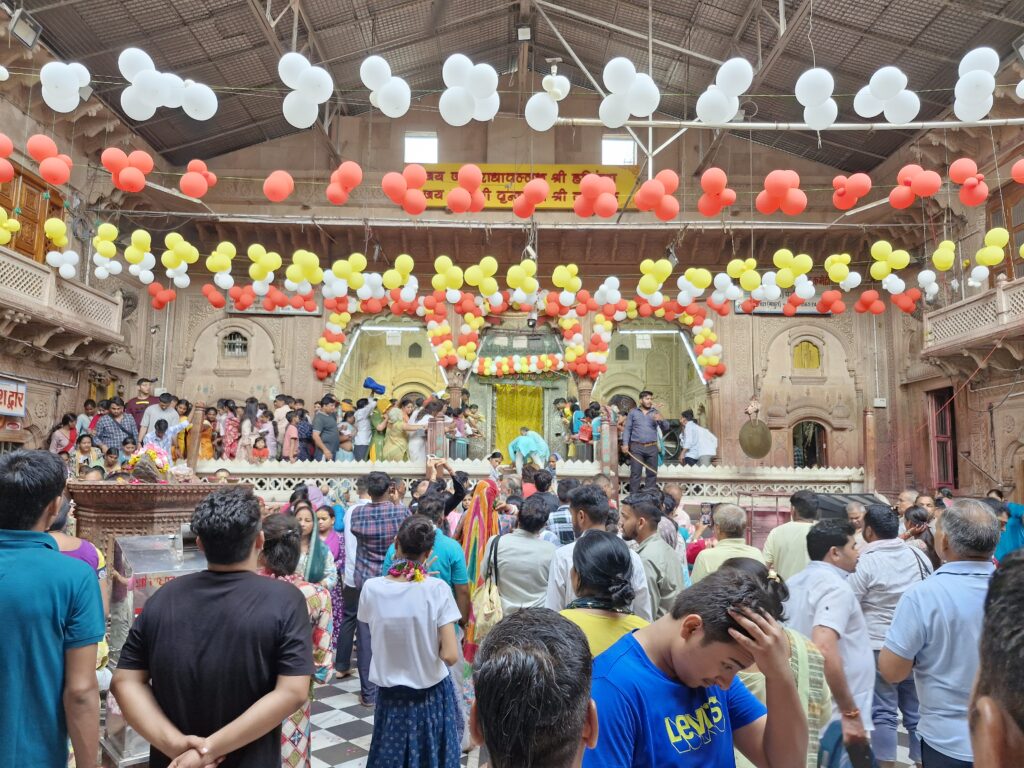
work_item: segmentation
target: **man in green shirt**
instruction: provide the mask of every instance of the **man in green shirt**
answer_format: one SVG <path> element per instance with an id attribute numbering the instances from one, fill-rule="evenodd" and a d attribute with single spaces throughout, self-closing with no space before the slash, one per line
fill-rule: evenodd
<path id="1" fill-rule="evenodd" d="M 745 537 L 747 526 L 747 512 L 735 504 L 718 504 L 713 511 L 714 534 L 717 544 L 712 548 L 705 549 L 699 553 L 695 561 L 691 579 L 694 584 L 715 571 L 727 560 L 739 557 L 753 559 L 763 563 L 764 559 L 760 551 L 746 543 Z"/>
<path id="2" fill-rule="evenodd" d="M 806 544 L 807 535 L 818 516 L 818 501 L 817 494 L 808 490 L 801 490 L 791 495 L 791 521 L 777 527 L 770 531 L 763 550 L 764 562 L 785 581 L 806 568 L 810 561 Z"/>
<path id="3" fill-rule="evenodd" d="M 662 510 L 649 495 L 630 495 L 622 502 L 620 512 L 620 525 L 624 540 L 637 542 L 639 546 L 637 551 L 645 570 L 651 604 L 651 614 L 655 620 L 670 612 L 676 597 L 683 588 L 682 565 L 676 552 L 657 533 L 658 525 L 662 517 Z"/>

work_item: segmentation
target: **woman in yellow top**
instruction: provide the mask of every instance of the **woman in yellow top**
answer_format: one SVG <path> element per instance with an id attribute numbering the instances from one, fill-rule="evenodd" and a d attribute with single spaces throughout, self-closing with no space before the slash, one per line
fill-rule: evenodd
<path id="1" fill-rule="evenodd" d="M 806 768 L 817 768 L 818 762 L 820 733 L 830 722 L 832 710 L 832 697 L 824 676 L 824 659 L 821 653 L 810 640 L 792 629 L 785 629 L 790 648 L 790 665 L 808 723 L 809 738 Z M 743 571 L 760 579 L 779 603 L 784 603 L 789 597 L 788 589 L 782 580 L 762 563 L 751 558 L 736 557 L 727 559 L 719 569 L 731 568 Z M 751 693 L 762 702 L 766 702 L 764 675 L 754 665 L 739 672 L 738 676 Z M 737 768 L 755 768 L 737 749 L 735 755 Z"/>
<path id="2" fill-rule="evenodd" d="M 399 407 L 394 407 L 388 412 L 386 434 L 383 450 L 383 460 L 388 461 L 402 461 L 407 459 L 409 440 L 409 434 L 423 428 L 409 423 L 410 417 L 415 407 L 415 402 L 409 399 L 403 401 Z"/>
<path id="3" fill-rule="evenodd" d="M 593 530 L 586 533 L 573 544 L 571 579 L 577 596 L 561 614 L 579 626 L 588 639 L 592 656 L 598 656 L 624 635 L 647 625 L 647 621 L 631 613 L 629 607 L 635 596 L 630 582 L 631 560 L 628 547 L 617 535 L 603 531 Z"/>

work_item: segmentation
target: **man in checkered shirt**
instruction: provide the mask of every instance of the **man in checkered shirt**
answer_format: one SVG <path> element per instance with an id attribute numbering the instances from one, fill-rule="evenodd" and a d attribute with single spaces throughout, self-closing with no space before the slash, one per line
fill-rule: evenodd
<path id="1" fill-rule="evenodd" d="M 355 589 L 360 593 L 365 580 L 381 575 L 386 553 L 396 536 L 402 521 L 411 514 L 408 508 L 390 499 L 396 484 L 387 473 L 374 471 L 367 476 L 367 490 L 371 501 L 352 511 L 351 530 L 357 541 L 357 550 L 354 574 Z M 375 702 L 376 687 L 369 679 L 371 652 L 369 625 L 364 622 L 357 622 L 358 666 L 360 681 L 360 703 L 364 706 L 373 706 Z"/>

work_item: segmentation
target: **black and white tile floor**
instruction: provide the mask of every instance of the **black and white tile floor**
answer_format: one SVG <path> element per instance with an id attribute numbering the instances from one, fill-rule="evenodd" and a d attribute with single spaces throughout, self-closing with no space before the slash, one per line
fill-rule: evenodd
<path id="1" fill-rule="evenodd" d="M 312 768 L 365 768 L 373 727 L 373 710 L 360 706 L 358 699 L 359 684 L 356 676 L 317 688 L 312 709 Z M 906 731 L 900 728 L 897 768 L 914 768 L 909 759 Z M 479 749 L 463 757 L 462 765 L 466 768 L 479 768 Z"/>

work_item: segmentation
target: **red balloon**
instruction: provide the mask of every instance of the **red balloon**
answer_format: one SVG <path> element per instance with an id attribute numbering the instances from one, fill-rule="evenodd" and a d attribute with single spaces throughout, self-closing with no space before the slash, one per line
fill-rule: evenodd
<path id="1" fill-rule="evenodd" d="M 341 186 L 350 190 L 356 187 L 362 182 L 363 174 L 362 170 L 358 163 L 351 161 L 345 161 L 338 167 L 338 175 Z"/>
<path id="2" fill-rule="evenodd" d="M 857 198 L 863 197 L 869 193 L 872 186 L 871 177 L 864 173 L 855 173 L 848 178 L 846 182 L 846 187 L 847 193 L 852 195 Z"/>
<path id="3" fill-rule="evenodd" d="M 147 174 L 153 171 L 154 167 L 154 162 L 152 158 L 147 152 L 140 150 L 135 150 L 128 155 L 128 162 L 129 166 L 139 169 L 143 174 Z"/>
<path id="4" fill-rule="evenodd" d="M 427 173 L 423 166 L 418 164 L 411 164 L 406 166 L 402 173 L 402 175 L 410 189 L 420 189 L 426 183 L 427 177 Z"/>
<path id="5" fill-rule="evenodd" d="M 9 182 L 13 180 L 16 171 L 10 161 L 5 158 L 0 158 L 0 184 Z"/>
<path id="6" fill-rule="evenodd" d="M 209 187 L 211 188 L 215 186 L 218 180 L 216 175 L 212 172 L 203 172 L 202 176 L 203 175 L 207 182 Z"/>
<path id="7" fill-rule="evenodd" d="M 720 212 L 722 207 L 719 198 L 705 193 L 699 198 L 697 205 L 698 210 L 704 217 L 712 217 L 717 216 Z"/>
<path id="8" fill-rule="evenodd" d="M 910 186 L 914 178 L 919 174 L 923 172 L 923 168 L 919 165 L 915 164 L 907 164 L 900 169 L 897 176 L 897 183 L 904 186 Z"/>
<path id="9" fill-rule="evenodd" d="M 514 199 L 512 208 L 514 215 L 522 219 L 530 218 L 534 213 L 534 205 L 523 195 L 519 195 Z M 466 190 L 458 190 L 464 192 Z"/>
<path id="10" fill-rule="evenodd" d="M 408 183 L 402 173 L 390 172 L 383 176 L 381 186 L 386 196 L 393 202 L 397 204 L 402 204 L 408 187 Z"/>
<path id="11" fill-rule="evenodd" d="M 542 178 L 533 178 L 524 187 L 522 194 L 531 204 L 535 206 L 545 201 L 550 193 L 550 188 L 548 182 Z"/>
<path id="12" fill-rule="evenodd" d="M 796 312 L 796 306 L 790 303 L 783 304 L 782 310 L 784 315 L 790 317 L 795 316 Z"/>
<path id="13" fill-rule="evenodd" d="M 929 197 L 935 194 L 941 188 L 942 182 L 940 175 L 936 172 L 931 170 L 922 171 L 915 176 L 911 182 L 910 188 L 914 194 L 923 197 Z"/>
<path id="14" fill-rule="evenodd" d="M 480 189 L 477 189 L 472 192 L 472 203 L 470 209 L 471 212 L 476 213 L 481 212 L 486 208 L 487 200 L 484 194 Z"/>
<path id="15" fill-rule="evenodd" d="M 845 195 L 842 190 L 834 192 L 832 198 L 834 207 L 840 210 L 844 211 L 852 209 L 857 204 L 857 198 L 853 195 L 847 189 Z"/>
<path id="16" fill-rule="evenodd" d="M 290 306 L 295 309 L 299 309 L 303 306 L 304 301 L 303 297 L 299 295 L 293 295 L 289 301 Z"/>
<path id="17" fill-rule="evenodd" d="M 983 181 L 979 181 L 976 185 L 966 185 L 960 188 L 959 199 L 967 206 L 972 207 L 980 205 L 987 199 L 989 192 L 987 184 Z"/>
<path id="18" fill-rule="evenodd" d="M 1015 162 L 1011 169 L 1011 176 L 1014 181 L 1020 184 L 1024 184 L 1024 158 Z M 0 156 L 5 156 L 1 150 L 0 152 Z"/>
<path id="19" fill-rule="evenodd" d="M 47 136 L 42 134 L 35 134 L 28 139 L 26 146 L 27 152 L 37 163 L 49 157 L 55 157 L 58 153 L 58 149 L 54 140 Z"/>
<path id="20" fill-rule="evenodd" d="M 70 168 L 62 161 L 57 157 L 49 157 L 42 160 L 39 165 L 40 176 L 48 183 L 54 186 L 59 186 L 67 183 L 70 178 Z"/>
<path id="21" fill-rule="evenodd" d="M 607 218 L 614 216 L 618 209 L 618 204 L 615 195 L 607 192 L 602 192 L 594 202 L 593 208 L 595 213 L 600 217 Z"/>
<path id="22" fill-rule="evenodd" d="M 73 162 L 71 157 L 65 154 L 58 154 L 57 158 L 62 162 L 70 169 L 73 167 Z"/>
<path id="23" fill-rule="evenodd" d="M 465 188 L 460 186 L 449 191 L 446 198 L 447 205 L 450 210 L 455 213 L 463 213 L 468 212 L 472 204 L 472 194 Z M 515 210 L 515 203 L 512 208 Z M 517 201 L 521 198 L 517 197 Z"/>
<path id="24" fill-rule="evenodd" d="M 0 132 L 0 158 L 8 158 L 13 152 L 14 148 L 13 141 L 4 133 Z"/>
<path id="25" fill-rule="evenodd" d="M 581 217 L 586 218 L 594 215 L 594 201 L 581 193 L 575 198 L 573 207 L 576 214 Z"/>
<path id="26" fill-rule="evenodd" d="M 775 213 L 779 208 L 779 200 L 771 196 L 766 189 L 758 193 L 755 202 L 755 206 L 758 211 L 763 214 L 768 215 Z"/>
<path id="27" fill-rule="evenodd" d="M 877 315 L 883 313 L 885 310 L 885 304 L 878 299 L 870 304 L 868 308 L 871 313 Z"/>
<path id="28" fill-rule="evenodd" d="M 595 200 L 602 190 L 601 176 L 594 174 L 587 174 L 580 180 L 580 195 L 591 200 Z"/>
<path id="29" fill-rule="evenodd" d="M 665 194 L 674 194 L 678 188 L 679 184 L 679 175 L 674 171 L 669 169 L 665 169 L 655 174 L 655 180 L 659 181 L 663 186 L 665 190 Z"/>
<path id="30" fill-rule="evenodd" d="M 730 206 L 736 202 L 736 193 L 734 189 L 726 188 L 718 195 L 721 205 L 724 207 Z"/>
<path id="31" fill-rule="evenodd" d="M 655 210 L 656 217 L 662 221 L 669 221 L 675 219 L 679 215 L 680 205 L 678 199 L 669 195 L 665 195 L 661 200 Z"/>
<path id="32" fill-rule="evenodd" d="M 205 195 L 209 187 L 207 180 L 200 172 L 193 171 L 189 171 L 182 176 L 179 182 L 179 187 L 182 193 L 188 196 L 199 199 Z"/>
<path id="33" fill-rule="evenodd" d="M 202 174 L 208 172 L 208 166 L 203 160 L 197 159 L 192 159 L 187 166 L 187 171 Z"/>
<path id="34" fill-rule="evenodd" d="M 666 194 L 664 185 L 656 179 L 651 179 L 643 183 L 638 190 L 635 196 L 635 201 L 639 210 L 646 211 L 654 209 Z"/>
<path id="35" fill-rule="evenodd" d="M 764 189 L 770 197 L 780 199 L 784 197 L 789 189 L 793 186 L 787 171 L 781 170 L 774 170 L 767 175 L 764 182 Z"/>
<path id="36" fill-rule="evenodd" d="M 864 303 L 869 305 L 873 302 L 879 300 L 879 292 L 873 289 L 865 291 L 861 294 L 860 301 L 864 302 Z"/>
<path id="37" fill-rule="evenodd" d="M 275 171 L 266 178 L 263 185 L 263 191 L 266 198 L 272 202 L 283 202 L 290 194 L 289 186 L 286 179 L 278 174 L 279 172 Z"/>
<path id="38" fill-rule="evenodd" d="M 836 300 L 838 301 L 833 302 L 831 306 L 831 310 L 832 314 L 836 315 L 841 314 L 846 311 L 846 306 L 844 302 Z"/>
<path id="39" fill-rule="evenodd" d="M 333 205 L 344 205 L 348 199 L 348 192 L 340 183 L 332 182 L 325 190 L 326 197 Z"/>
<path id="40" fill-rule="evenodd" d="M 134 193 L 142 191 L 145 187 L 146 183 L 146 179 L 142 171 L 133 167 L 129 166 L 122 169 L 117 175 L 117 180 L 119 187 L 125 191 Z"/>
<path id="41" fill-rule="evenodd" d="M 807 197 L 805 193 L 798 188 L 794 187 L 789 189 L 781 202 L 780 207 L 784 214 L 792 216 L 797 215 L 803 212 L 807 205 Z"/>
<path id="42" fill-rule="evenodd" d="M 724 190 L 727 184 L 727 177 L 725 172 L 721 169 L 717 167 L 710 167 L 702 175 L 700 183 L 704 192 L 712 195 L 720 193 Z"/>
<path id="43" fill-rule="evenodd" d="M 915 194 L 910 186 L 897 186 L 892 189 L 889 196 L 890 205 L 895 209 L 906 209 L 914 203 L 915 199 Z"/>
<path id="44" fill-rule="evenodd" d="M 950 165 L 949 176 L 951 181 L 957 184 L 964 184 L 968 177 L 975 176 L 978 174 L 977 164 L 972 160 L 968 158 L 959 158 Z"/>
<path id="45" fill-rule="evenodd" d="M 212 307 L 219 309 L 226 307 L 226 301 L 224 296 L 218 292 L 215 291 L 207 295 L 208 300 Z"/>
<path id="46" fill-rule="evenodd" d="M 413 188 L 406 191 L 403 203 L 403 208 L 405 212 L 411 215 L 419 215 L 423 213 L 427 206 L 426 197 L 420 188 Z"/>
<path id="47" fill-rule="evenodd" d="M 482 181 L 482 171 L 476 164 L 465 164 L 458 171 L 458 185 L 471 193 L 481 185 Z"/>
<path id="48" fill-rule="evenodd" d="M 162 285 L 157 282 L 151 282 L 147 287 L 148 294 L 152 297 L 156 297 L 163 289 Z"/>

